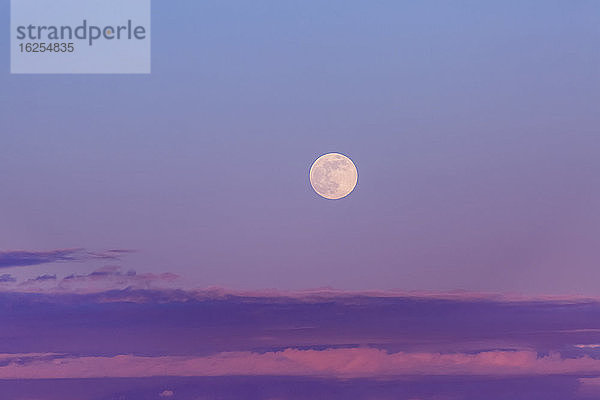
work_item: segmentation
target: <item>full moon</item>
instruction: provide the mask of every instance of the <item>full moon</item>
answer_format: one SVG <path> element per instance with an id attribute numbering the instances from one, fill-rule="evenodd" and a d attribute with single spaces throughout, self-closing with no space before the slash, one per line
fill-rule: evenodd
<path id="1" fill-rule="evenodd" d="M 316 192 L 321 196 L 328 199 L 339 199 L 345 197 L 353 191 L 357 183 L 358 178 L 358 174 L 355 164 L 347 157 L 338 153 L 329 153 L 319 157 L 311 166 L 309 176 L 311 185 Z"/>

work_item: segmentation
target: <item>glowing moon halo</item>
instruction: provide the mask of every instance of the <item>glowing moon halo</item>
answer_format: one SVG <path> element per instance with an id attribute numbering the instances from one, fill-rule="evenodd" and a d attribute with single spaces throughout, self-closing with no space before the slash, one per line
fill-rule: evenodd
<path id="1" fill-rule="evenodd" d="M 354 189 L 358 180 L 358 174 L 355 164 L 347 157 L 338 153 L 329 153 L 319 157 L 311 166 L 309 176 L 311 185 L 317 194 L 325 198 L 330 199 L 340 199 L 351 193 Z"/>

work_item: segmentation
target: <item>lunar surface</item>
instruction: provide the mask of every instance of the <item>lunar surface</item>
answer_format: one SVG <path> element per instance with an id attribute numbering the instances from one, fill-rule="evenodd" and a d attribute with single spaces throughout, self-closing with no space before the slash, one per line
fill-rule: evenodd
<path id="1" fill-rule="evenodd" d="M 357 184 L 358 176 L 357 170 L 353 162 L 347 157 L 338 153 L 328 153 L 318 158 L 311 167 L 309 176 L 311 184 L 314 190 L 321 196 L 328 199 L 339 199 L 344 197 L 351 193 Z"/>

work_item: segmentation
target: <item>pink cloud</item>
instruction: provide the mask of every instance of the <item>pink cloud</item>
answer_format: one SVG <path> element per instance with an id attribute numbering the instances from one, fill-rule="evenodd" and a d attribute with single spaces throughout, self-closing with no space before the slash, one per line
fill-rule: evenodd
<path id="1" fill-rule="evenodd" d="M 372 348 L 354 348 L 348 349 L 307 350 L 289 349 L 278 352 L 257 353 L 251 352 L 227 352 L 201 357 L 164 356 L 152 357 L 121 355 L 110 357 L 66 357 L 49 359 L 45 358 L 27 362 L 10 361 L 7 365 L 0 367 L 0 379 L 39 379 L 117 377 L 185 376 L 269 375 L 314 376 L 346 378 L 382 378 L 406 375 L 478 375 L 501 376 L 513 375 L 600 374 L 600 361 L 587 356 L 576 358 L 562 358 L 558 353 L 540 357 L 535 351 L 490 351 L 473 354 L 457 353 L 446 354 L 436 353 L 394 353 Z"/>

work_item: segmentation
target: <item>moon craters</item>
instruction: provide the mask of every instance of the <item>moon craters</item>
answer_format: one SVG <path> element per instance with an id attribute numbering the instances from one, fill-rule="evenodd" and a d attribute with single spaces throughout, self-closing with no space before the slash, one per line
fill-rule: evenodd
<path id="1" fill-rule="evenodd" d="M 318 158 L 313 164 L 310 170 L 310 181 L 313 188 L 318 194 L 327 199 L 339 199 L 344 197 L 351 193 L 357 184 L 358 176 L 357 170 L 353 162 L 347 157 L 338 153 L 328 153 Z"/>

